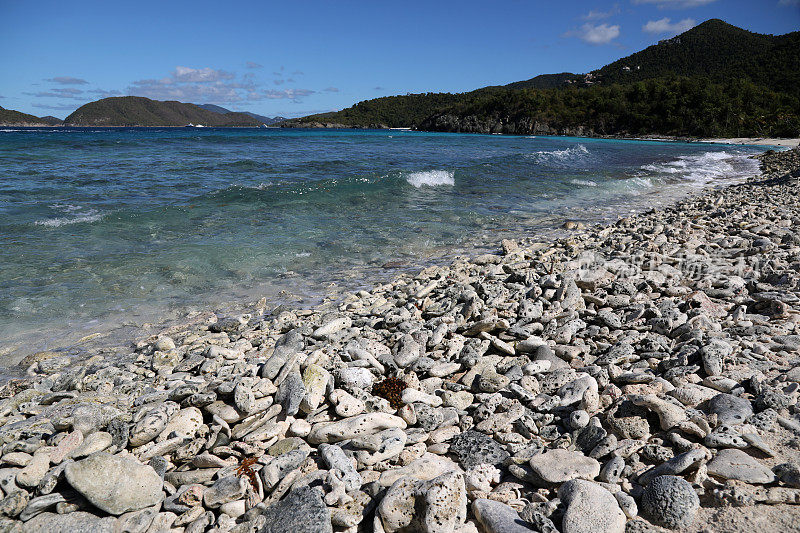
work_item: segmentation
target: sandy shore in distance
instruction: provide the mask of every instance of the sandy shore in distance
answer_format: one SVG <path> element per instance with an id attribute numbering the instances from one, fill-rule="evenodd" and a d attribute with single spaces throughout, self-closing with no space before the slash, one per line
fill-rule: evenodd
<path id="1" fill-rule="evenodd" d="M 703 139 L 703 142 L 726 144 L 766 145 L 769 146 L 779 146 L 793 148 L 800 145 L 800 139 L 796 138 L 723 138 L 721 139 Z"/>

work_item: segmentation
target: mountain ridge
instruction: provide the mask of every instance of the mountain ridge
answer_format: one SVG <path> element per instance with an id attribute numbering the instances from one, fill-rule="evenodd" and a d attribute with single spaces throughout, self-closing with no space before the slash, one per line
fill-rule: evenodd
<path id="1" fill-rule="evenodd" d="M 105 98 L 85 104 L 64 119 L 64 125 L 81 126 L 181 126 L 191 124 L 219 127 L 258 127 L 262 123 L 245 114 L 233 112 L 222 114 L 204 109 L 194 104 L 171 101 L 161 101 L 135 96 Z"/>

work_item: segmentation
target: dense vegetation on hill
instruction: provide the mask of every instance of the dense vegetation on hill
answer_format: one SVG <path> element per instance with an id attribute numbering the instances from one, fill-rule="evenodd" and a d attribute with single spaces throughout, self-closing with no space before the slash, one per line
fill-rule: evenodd
<path id="1" fill-rule="evenodd" d="M 627 83 L 673 75 L 682 76 L 700 76 L 716 81 L 735 79 L 744 79 L 776 91 L 800 95 L 800 31 L 778 36 L 753 33 L 716 19 L 711 19 L 671 39 L 666 40 L 603 67 L 593 73 L 602 84 Z"/>
<path id="2" fill-rule="evenodd" d="M 746 80 L 734 80 L 724 83 L 715 83 L 703 78 L 672 77 L 646 80 L 631 84 L 600 85 L 587 88 L 502 90 L 474 94 L 428 118 L 418 125 L 420 129 L 437 131 L 532 134 L 657 134 L 681 136 L 716 137 L 765 136 L 790 137 L 800 135 L 800 100 L 796 96 L 771 91 Z"/>
<path id="3" fill-rule="evenodd" d="M 61 123 L 61 121 L 54 117 L 39 117 L 21 112 L 0 107 L 0 125 L 6 126 L 15 125 L 56 125 Z"/>
<path id="4" fill-rule="evenodd" d="M 656 134 L 692 136 L 800 136 L 800 31 L 778 36 L 755 34 L 713 18 L 682 34 L 584 75 L 567 73 L 544 75 L 503 86 L 489 87 L 462 94 L 432 93 L 381 98 L 362 102 L 342 111 L 309 116 L 283 123 L 292 126 L 316 125 L 324 123 L 364 127 L 378 125 L 448 131 L 526 133 Z"/>
<path id="5" fill-rule="evenodd" d="M 301 126 L 311 124 L 327 124 L 351 126 L 376 127 L 382 126 L 393 127 L 409 127 L 420 123 L 426 118 L 446 106 L 454 104 L 461 100 L 462 95 L 446 93 L 423 93 L 384 97 L 360 102 L 349 108 L 339 111 L 312 115 L 298 119 L 292 119 L 282 124 L 292 126 Z"/>
<path id="6" fill-rule="evenodd" d="M 191 123 L 207 126 L 260 126 L 261 122 L 243 113 L 218 113 L 201 108 L 196 105 L 174 101 L 157 101 L 142 97 L 126 96 L 106 98 L 81 106 L 64 120 L 65 125 L 84 126 L 179 126 Z"/>

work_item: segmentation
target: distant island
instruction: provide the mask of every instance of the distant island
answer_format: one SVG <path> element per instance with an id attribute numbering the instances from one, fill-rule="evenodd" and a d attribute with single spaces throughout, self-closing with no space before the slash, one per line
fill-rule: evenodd
<path id="1" fill-rule="evenodd" d="M 165 127 L 185 126 L 190 124 L 217 127 L 259 127 L 287 120 L 283 117 L 268 117 L 246 112 L 234 112 L 212 104 L 199 105 L 174 101 L 157 101 L 143 97 L 126 96 L 106 98 L 83 105 L 62 121 L 54 117 L 38 117 L 16 111 L 0 108 L 0 126 L 77 126 L 110 127 L 138 126 Z"/>
<path id="2" fill-rule="evenodd" d="M 0 126 L 55 126 L 64 123 L 61 120 L 51 116 L 39 117 L 21 112 L 0 107 Z"/>
<path id="3" fill-rule="evenodd" d="M 280 125 L 287 127 L 409 127 L 420 130 L 483 133 L 595 135 L 664 135 L 702 137 L 794 137 L 800 135 L 800 31 L 778 36 L 753 33 L 718 19 L 711 19 L 685 32 L 586 74 L 547 74 L 502 86 L 491 86 L 460 94 L 428 93 L 393 96 L 363 101 L 347 109 L 289 120 Z"/>
<path id="4" fill-rule="evenodd" d="M 750 32 L 713 18 L 681 34 L 585 74 L 563 73 L 542 75 L 501 86 L 491 86 L 464 93 L 427 93 L 392 96 L 363 101 L 343 110 L 290 119 L 232 111 L 213 104 L 193 104 L 131 96 L 106 98 L 82 106 L 63 120 L 64 126 L 184 126 L 189 124 L 222 127 L 258 127 L 264 125 L 309 128 L 375 128 L 402 127 L 420 130 L 453 132 L 592 136 L 659 135 L 685 137 L 800 137 L 800 31 L 776 36 Z M 58 125 L 63 123 L 54 117 L 39 117 L 0 108 L 0 125 Z"/>

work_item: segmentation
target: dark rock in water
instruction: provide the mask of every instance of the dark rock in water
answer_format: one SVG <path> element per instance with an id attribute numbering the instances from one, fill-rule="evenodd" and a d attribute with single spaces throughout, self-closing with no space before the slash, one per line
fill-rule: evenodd
<path id="1" fill-rule="evenodd" d="M 292 491 L 281 501 L 267 508 L 262 515 L 266 518 L 266 522 L 259 533 L 332 533 L 333 530 L 329 511 L 320 492 L 316 489 L 307 486 Z"/>
<path id="2" fill-rule="evenodd" d="M 497 465 L 503 463 L 510 455 L 502 446 L 489 436 L 474 430 L 468 430 L 452 439 L 449 451 L 457 456 L 459 462 L 463 468 L 467 469 L 480 464 L 488 464 Z"/>
<path id="3" fill-rule="evenodd" d="M 659 476 L 652 480 L 643 493 L 641 502 L 643 514 L 656 524 L 668 528 L 675 529 L 690 526 L 700 505 L 699 498 L 689 482 L 677 476 Z"/>

